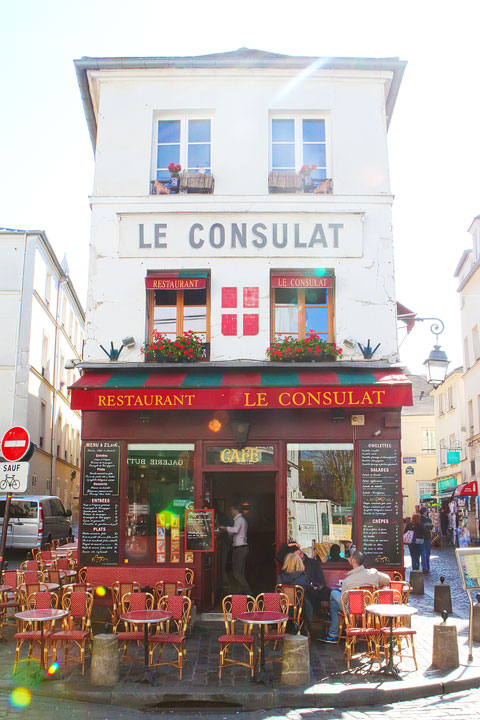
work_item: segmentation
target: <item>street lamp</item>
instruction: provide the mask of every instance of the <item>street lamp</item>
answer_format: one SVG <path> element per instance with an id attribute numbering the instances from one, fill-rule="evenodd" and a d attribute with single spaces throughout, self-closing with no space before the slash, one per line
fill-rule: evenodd
<path id="1" fill-rule="evenodd" d="M 399 315 L 399 319 L 404 320 L 407 324 L 412 322 L 434 321 L 429 330 L 436 336 L 436 342 L 428 357 L 424 362 L 426 369 L 427 382 L 435 388 L 439 386 L 444 382 L 446 375 L 448 366 L 450 363 L 446 354 L 440 347 L 438 343 L 438 337 L 444 330 L 444 324 L 441 319 L 432 317 L 426 318 L 417 317 L 414 313 L 406 313 L 408 314 Z"/>
<path id="2" fill-rule="evenodd" d="M 440 346 L 438 343 L 438 337 L 444 330 L 444 322 L 438 318 L 421 318 L 415 317 L 415 321 L 434 321 L 430 328 L 431 332 L 436 336 L 436 342 L 428 357 L 424 362 L 426 369 L 427 382 L 435 388 L 439 386 L 444 382 L 450 362 L 445 351 L 441 350 Z"/>

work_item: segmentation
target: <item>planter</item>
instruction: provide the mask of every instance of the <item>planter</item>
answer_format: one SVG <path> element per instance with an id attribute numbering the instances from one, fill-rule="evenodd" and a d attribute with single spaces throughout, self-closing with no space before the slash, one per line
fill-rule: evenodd
<path id="1" fill-rule="evenodd" d="M 303 191 L 306 193 L 312 193 L 314 189 L 314 181 L 313 181 L 311 176 L 304 176 L 302 180 Z"/>
<path id="2" fill-rule="evenodd" d="M 179 193 L 180 185 L 180 180 L 179 176 L 175 177 L 172 176 L 170 183 L 170 193 L 173 194 L 177 194 Z"/>
<path id="3" fill-rule="evenodd" d="M 268 178 L 268 182 L 269 192 L 274 193 L 294 193 L 302 189 L 302 184 L 300 176 L 296 172 L 292 172 L 270 171 Z"/>
<path id="4" fill-rule="evenodd" d="M 208 173 L 183 172 L 181 176 L 180 181 L 180 188 L 181 190 L 190 194 L 212 194 L 214 190 L 214 179 L 212 175 Z"/>

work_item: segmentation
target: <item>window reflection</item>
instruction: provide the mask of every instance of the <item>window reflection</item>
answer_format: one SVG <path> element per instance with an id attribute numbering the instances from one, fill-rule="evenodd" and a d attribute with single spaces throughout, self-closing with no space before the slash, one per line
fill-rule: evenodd
<path id="1" fill-rule="evenodd" d="M 288 489 L 287 516 L 288 533 L 310 556 L 315 552 L 323 562 L 341 560 L 347 558 L 354 535 L 354 487 L 353 444 L 331 444 L 303 443 L 305 444 L 287 444 Z"/>

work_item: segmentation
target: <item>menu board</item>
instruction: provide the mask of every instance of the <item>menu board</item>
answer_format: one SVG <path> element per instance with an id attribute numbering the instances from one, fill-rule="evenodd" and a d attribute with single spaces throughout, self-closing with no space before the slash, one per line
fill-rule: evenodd
<path id="1" fill-rule="evenodd" d="M 401 565 L 403 559 L 401 553 L 401 485 L 400 462 L 400 444 L 398 440 L 374 441 L 365 440 L 359 442 L 360 454 L 362 531 L 362 550 L 367 565 Z"/>
<path id="2" fill-rule="evenodd" d="M 86 442 L 84 448 L 82 510 L 82 517 L 80 539 L 80 565 L 117 565 L 119 561 L 120 523 L 119 488 L 120 462 L 120 442 L 102 442 Z"/>
<path id="3" fill-rule="evenodd" d="M 185 511 L 185 552 L 214 552 L 214 510 L 210 509 L 191 509 L 187 508 Z"/>

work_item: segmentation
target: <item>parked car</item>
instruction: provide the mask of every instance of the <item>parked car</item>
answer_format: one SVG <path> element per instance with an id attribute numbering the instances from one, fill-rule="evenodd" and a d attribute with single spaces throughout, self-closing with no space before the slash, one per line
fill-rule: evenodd
<path id="1" fill-rule="evenodd" d="M 65 510 L 62 501 L 57 496 L 23 495 L 17 497 L 13 495 L 10 507 L 6 543 L 6 548 L 21 549 L 30 549 L 34 547 L 43 547 L 54 539 L 59 539 L 69 541 L 72 537 L 71 510 Z M 2 495 L 0 499 L 0 533 L 2 529 L 5 510 L 6 496 Z"/>

